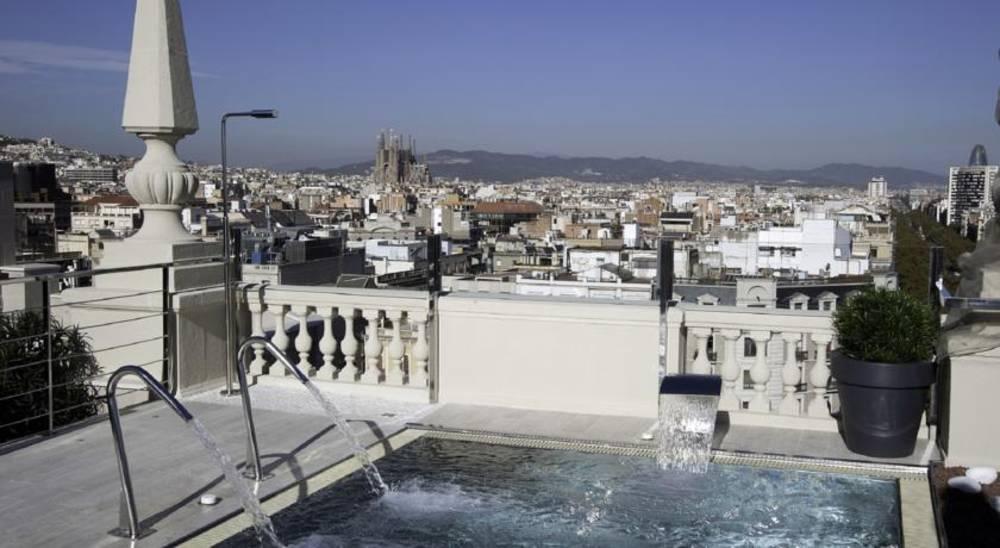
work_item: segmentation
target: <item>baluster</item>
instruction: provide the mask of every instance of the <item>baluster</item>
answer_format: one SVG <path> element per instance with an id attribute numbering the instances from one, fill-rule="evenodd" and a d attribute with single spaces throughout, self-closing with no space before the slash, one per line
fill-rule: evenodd
<path id="1" fill-rule="evenodd" d="M 298 321 L 298 334 L 295 340 L 295 348 L 299 356 L 299 361 L 297 365 L 306 375 L 313 375 L 316 371 L 309 361 L 309 356 L 312 346 L 312 339 L 308 331 L 308 327 L 307 323 L 310 307 L 306 305 L 293 305 L 292 310 Z"/>
<path id="2" fill-rule="evenodd" d="M 828 418 L 830 416 L 825 397 L 827 383 L 830 376 L 830 371 L 827 364 L 827 345 L 832 341 L 832 334 L 824 333 L 825 334 L 816 333 L 811 336 L 816 345 L 816 359 L 809 376 L 810 383 L 813 395 L 807 407 L 807 414 L 812 417 Z"/>
<path id="3" fill-rule="evenodd" d="M 411 365 L 409 375 L 409 385 L 419 387 L 426 387 L 428 383 L 427 367 L 430 355 L 430 347 L 428 343 L 426 331 L 427 327 L 427 316 L 426 312 L 419 312 L 410 317 L 411 323 L 415 322 L 417 326 L 416 340 L 412 348 L 412 357 L 414 361 Z"/>
<path id="4" fill-rule="evenodd" d="M 750 371 L 751 379 L 754 383 L 754 394 L 748 408 L 753 411 L 764 412 L 770 412 L 770 401 L 766 393 L 767 385 L 771 372 L 766 360 L 767 343 L 771 337 L 770 331 L 750 331 L 750 338 L 755 342 L 756 354 L 754 363 Z"/>
<path id="5" fill-rule="evenodd" d="M 252 336 L 261 337 L 265 336 L 262 325 L 263 313 L 267 308 L 262 299 L 255 295 L 249 295 L 248 302 L 248 307 L 251 313 L 252 331 Z M 250 364 L 250 375 L 255 376 L 263 375 L 267 373 L 267 361 L 264 356 L 264 345 L 256 343 L 252 345 L 254 357 Z"/>
<path id="6" fill-rule="evenodd" d="M 742 378 L 742 371 L 737 360 L 737 343 L 742 331 L 738 329 L 723 329 L 720 333 L 724 340 L 724 354 L 720 372 L 724 384 L 719 406 L 723 410 L 736 411 L 741 409 L 740 401 L 736 393 L 737 382 Z"/>
<path id="7" fill-rule="evenodd" d="M 290 340 L 287 334 L 285 323 L 285 319 L 289 309 L 287 305 L 278 305 L 278 311 L 274 313 L 275 327 L 275 332 L 270 341 L 284 354 L 287 350 Z M 280 377 L 287 376 L 292 373 L 279 364 L 272 364 L 267 373 L 271 376 L 276 376 Z"/>
<path id="8" fill-rule="evenodd" d="M 698 374 L 711 374 L 711 363 L 708 357 L 708 339 L 711 335 L 711 328 L 692 328 L 691 332 L 696 337 L 697 354 L 692 364 L 691 373 Z"/>
<path id="9" fill-rule="evenodd" d="M 321 317 L 323 321 L 323 334 L 319 342 L 318 347 L 322 355 L 323 364 L 317 373 L 317 377 L 326 380 L 334 380 L 336 377 L 337 369 L 334 364 L 334 357 L 337 347 L 337 342 L 333 333 L 333 322 L 337 315 L 336 309 L 328 306 L 317 307 L 317 312 Z"/>
<path id="10" fill-rule="evenodd" d="M 382 345 L 379 339 L 379 314 L 377 310 L 364 310 L 363 314 L 368 323 L 365 334 L 366 338 L 364 346 L 365 366 L 361 379 L 364 383 L 378 384 L 380 377 L 380 372 L 378 366 L 382 350 Z"/>
<path id="11" fill-rule="evenodd" d="M 402 310 L 391 310 L 388 314 L 392 322 L 392 337 L 388 347 L 389 366 L 386 371 L 386 383 L 394 385 L 403 385 L 404 373 L 402 366 L 402 361 L 405 351 L 405 347 L 402 340 L 401 334 L 402 314 Z"/>
<path id="12" fill-rule="evenodd" d="M 789 415 L 800 415 L 799 400 L 797 393 L 799 380 L 801 376 L 797 360 L 797 345 L 801 338 L 800 333 L 783 333 L 781 337 L 785 344 L 785 361 L 781 372 L 784 394 L 778 409 L 780 414 Z"/>
<path id="13" fill-rule="evenodd" d="M 337 375 L 337 379 L 346 381 L 355 382 L 357 379 L 359 371 L 355 363 L 358 348 L 358 344 L 354 334 L 354 310 L 351 309 L 343 316 L 345 324 L 345 331 L 344 336 L 340 344 L 341 350 L 345 358 L 345 365 Z"/>

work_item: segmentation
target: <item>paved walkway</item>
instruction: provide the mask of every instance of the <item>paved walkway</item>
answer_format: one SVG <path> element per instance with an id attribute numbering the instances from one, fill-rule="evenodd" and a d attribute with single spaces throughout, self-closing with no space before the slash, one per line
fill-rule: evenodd
<path id="1" fill-rule="evenodd" d="M 117 527 L 120 487 L 110 428 L 105 420 L 0 455 L 0 546 L 23 547 L 130 546 L 128 541 L 110 536 L 107 531 Z M 163 403 L 146 403 L 122 418 L 140 520 L 157 531 L 137 542 L 136 546 L 164 546 L 240 510 L 238 498 L 190 430 Z M 272 477 L 262 484 L 260 495 L 267 496 L 350 456 L 346 442 L 303 392 L 251 387 L 257 405 L 254 413 L 263 466 Z M 239 466 L 245 460 L 245 437 L 238 397 L 224 400 L 213 394 L 183 402 L 203 422 Z M 427 406 L 372 401 L 366 410 L 348 401 L 344 408 L 348 417 L 366 417 L 352 424 L 365 445 L 400 431 L 405 423 Z M 220 496 L 223 502 L 213 507 L 200 506 L 197 501 L 204 492 Z M 295 413 L 274 408 L 294 408 Z"/>

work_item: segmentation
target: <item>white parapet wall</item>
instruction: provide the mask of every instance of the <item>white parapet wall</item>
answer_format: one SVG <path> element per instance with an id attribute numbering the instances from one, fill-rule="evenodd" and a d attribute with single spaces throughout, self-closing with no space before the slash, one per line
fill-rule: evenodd
<path id="1" fill-rule="evenodd" d="M 463 293 L 452 293 L 438 300 L 439 341 L 438 398 L 441 403 L 463 403 L 591 414 L 647 417 L 654 418 L 657 413 L 659 352 L 659 309 L 654 302 L 597 302 L 586 299 Z"/>
<path id="2" fill-rule="evenodd" d="M 243 320 L 243 334 L 265 336 L 319 382 L 331 382 L 330 388 L 345 393 L 406 399 L 590 414 L 656 418 L 662 342 L 659 308 L 656 302 L 469 292 L 457 291 L 433 299 L 423 291 L 248 284 L 240 291 L 248 309 Z M 719 405 L 731 424 L 837 432 L 837 423 L 829 411 L 837 402 L 827 391 L 830 351 L 836 348 L 831 312 L 728 306 L 713 306 L 683 303 L 669 309 L 663 333 L 665 373 L 720 374 L 724 383 Z M 282 377 L 289 374 L 257 346 L 249 370 L 254 377 Z"/>

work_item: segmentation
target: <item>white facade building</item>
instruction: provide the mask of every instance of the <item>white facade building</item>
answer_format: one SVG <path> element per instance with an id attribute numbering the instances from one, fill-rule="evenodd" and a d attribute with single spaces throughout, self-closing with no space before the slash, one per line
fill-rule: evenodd
<path id="1" fill-rule="evenodd" d="M 95 198 L 88 202 L 91 211 L 81 212 L 73 212 L 71 216 L 71 228 L 73 232 L 88 233 L 94 230 L 106 229 L 110 230 L 120 237 L 129 236 L 135 229 L 135 223 L 140 215 L 140 207 L 133 199 L 109 196 Z"/>
<path id="2" fill-rule="evenodd" d="M 623 229 L 623 235 L 624 245 L 629 248 L 634 248 L 638 247 L 640 233 L 640 229 L 638 223 L 626 223 L 622 225 Z"/>
<path id="3" fill-rule="evenodd" d="M 616 281 L 620 278 L 615 272 L 621 265 L 621 250 L 616 250 L 573 248 L 568 251 L 568 261 L 570 272 L 574 274 L 579 281 L 593 282 L 604 281 Z"/>
<path id="4" fill-rule="evenodd" d="M 722 256 L 723 266 L 727 269 L 738 269 L 743 275 L 757 275 L 761 269 L 798 271 L 813 275 L 832 275 L 865 274 L 868 270 L 868 258 L 851 258 L 851 234 L 831 219 L 806 219 L 799 227 L 775 227 L 757 232 L 746 232 L 728 233 L 719 240 L 718 249 Z"/>
<path id="5" fill-rule="evenodd" d="M 426 251 L 427 247 L 425 242 L 413 242 L 378 240 L 367 240 L 365 244 L 366 259 L 373 265 L 376 276 L 387 274 L 410 271 L 415 269 L 418 262 L 426 260 Z"/>
<path id="6" fill-rule="evenodd" d="M 684 211 L 690 203 L 693 203 L 698 197 L 697 193 L 692 191 L 681 191 L 673 193 L 671 197 L 671 207 L 677 211 Z"/>
<path id="7" fill-rule="evenodd" d="M 880 199 L 888 197 L 888 189 L 885 177 L 872 177 L 868 184 L 868 197 L 874 199 Z"/>

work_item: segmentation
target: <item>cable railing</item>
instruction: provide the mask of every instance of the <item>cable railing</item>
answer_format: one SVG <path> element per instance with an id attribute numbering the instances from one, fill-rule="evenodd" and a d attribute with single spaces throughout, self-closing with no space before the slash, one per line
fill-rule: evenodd
<path id="1" fill-rule="evenodd" d="M 113 353 L 123 351 L 137 353 L 140 367 L 146 368 L 172 391 L 176 390 L 176 370 L 171 348 L 171 324 L 175 320 L 171 302 L 175 295 L 218 287 L 222 284 L 176 290 L 171 287 L 172 267 L 218 261 L 199 259 L 128 267 L 47 273 L 0 280 L 0 288 L 6 297 L 23 291 L 24 300 L 11 299 L 0 312 L 0 445 L 38 434 L 51 434 L 104 413 L 107 407 L 105 380 L 114 370 L 103 371 L 103 361 L 117 363 Z M 160 287 L 147 290 L 118 292 L 93 298 L 85 294 L 73 299 L 61 299 L 60 281 L 156 270 L 162 272 Z M 119 316 L 77 318 L 72 312 L 86 309 L 115 309 Z M 120 395 L 148 391 L 145 387 L 121 386 Z M 136 336 L 122 340 L 131 327 Z M 103 339 L 106 344 L 95 348 L 94 340 Z M 135 300 L 144 298 L 143 306 L 133 307 Z"/>

